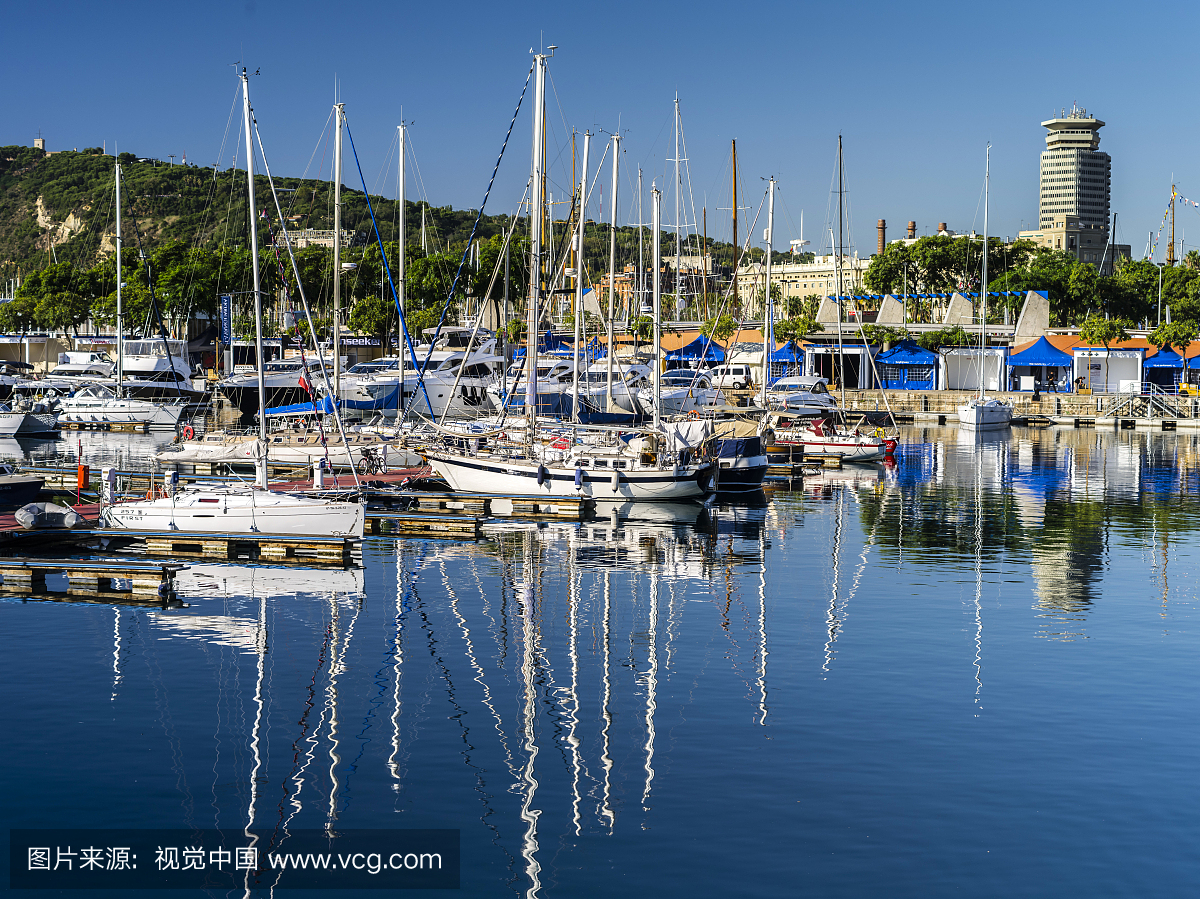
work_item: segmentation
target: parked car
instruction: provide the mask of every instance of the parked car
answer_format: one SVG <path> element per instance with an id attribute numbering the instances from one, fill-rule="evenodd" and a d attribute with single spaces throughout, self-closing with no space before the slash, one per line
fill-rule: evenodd
<path id="1" fill-rule="evenodd" d="M 753 386 L 753 377 L 750 364 L 726 364 L 714 368 L 711 373 L 713 386 L 720 388 L 743 389 Z"/>

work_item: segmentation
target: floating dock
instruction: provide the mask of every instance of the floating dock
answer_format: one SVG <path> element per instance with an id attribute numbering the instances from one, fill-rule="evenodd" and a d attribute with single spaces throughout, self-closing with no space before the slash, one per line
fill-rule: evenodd
<path id="1" fill-rule="evenodd" d="M 102 599 L 116 595 L 140 601 L 168 603 L 175 598 L 174 579 L 177 572 L 188 567 L 180 564 L 60 559 L 19 558 L 0 558 L 0 576 L 4 580 L 1 588 L 5 593 L 21 595 L 44 594 Z M 51 574 L 65 575 L 68 583 L 67 591 L 49 591 L 45 578 Z M 129 590 L 115 585 L 126 581 L 131 583 Z"/>

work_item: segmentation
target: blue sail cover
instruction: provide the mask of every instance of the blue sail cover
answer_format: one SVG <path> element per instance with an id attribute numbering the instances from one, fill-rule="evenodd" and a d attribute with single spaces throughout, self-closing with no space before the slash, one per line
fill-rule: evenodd
<path id="1" fill-rule="evenodd" d="M 1074 356 L 1056 348 L 1043 336 L 1030 346 L 1019 353 L 1008 357 L 1007 362 L 1008 367 L 1023 366 L 1053 366 L 1072 367 L 1074 363 Z"/>
<path id="2" fill-rule="evenodd" d="M 1153 356 L 1144 360 L 1143 365 L 1143 369 L 1182 369 L 1185 364 L 1184 359 L 1173 348 L 1165 347 Z"/>
<path id="3" fill-rule="evenodd" d="M 321 414 L 331 414 L 333 410 L 333 404 L 329 396 L 325 396 L 315 405 L 311 403 L 294 404 L 277 407 L 272 407 L 265 410 L 267 416 Z"/>
<path id="4" fill-rule="evenodd" d="M 669 354 L 665 357 L 669 361 L 700 361 L 712 363 L 720 363 L 726 360 L 726 356 L 723 347 L 712 338 L 702 335 L 687 345 Z"/>
<path id="5" fill-rule="evenodd" d="M 909 341 L 904 341 L 891 349 L 878 355 L 875 360 L 880 374 L 881 388 L 891 390 L 935 390 L 938 361 L 938 354 L 920 347 Z"/>

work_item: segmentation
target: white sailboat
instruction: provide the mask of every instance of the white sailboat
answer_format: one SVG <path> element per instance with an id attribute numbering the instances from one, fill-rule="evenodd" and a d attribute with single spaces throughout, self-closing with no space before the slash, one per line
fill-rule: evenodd
<path id="1" fill-rule="evenodd" d="M 146 356 L 150 361 L 135 370 L 140 375 L 148 375 L 161 367 L 160 375 L 171 375 L 170 389 L 165 382 L 153 381 L 154 390 L 178 389 L 180 396 L 173 400 L 163 400 L 132 398 L 125 387 L 126 353 L 122 296 L 121 252 L 122 248 L 121 207 L 121 166 L 118 162 L 115 167 L 117 322 L 117 342 L 116 383 L 111 387 L 100 384 L 85 387 L 58 401 L 59 423 L 96 426 L 119 425 L 143 425 L 152 430 L 175 430 L 188 407 L 194 391 L 177 369 L 183 365 L 180 353 L 186 352 L 186 342 L 163 339 L 137 341 L 134 349 L 139 360 Z M 137 385 L 146 384 L 146 378 L 137 378 Z M 185 386 L 189 397 L 181 396 Z"/>
<path id="2" fill-rule="evenodd" d="M 525 408 L 528 420 L 522 445 L 499 445 L 474 438 L 464 450 L 461 439 L 449 441 L 444 448 L 430 447 L 421 452 L 425 459 L 455 490 L 504 495 L 588 496 L 641 501 L 695 499 L 705 494 L 714 467 L 710 461 L 697 461 L 693 446 L 665 433 L 661 427 L 660 326 L 660 279 L 654 279 L 655 361 L 652 372 L 655 389 L 653 433 L 623 441 L 613 432 L 586 431 L 576 426 L 571 433 L 542 447 L 535 442 L 538 389 L 536 342 L 541 294 L 541 214 L 545 198 L 543 163 L 546 54 L 536 55 L 536 75 L 534 100 L 531 241 L 532 252 L 527 334 L 530 350 L 526 355 Z M 654 189 L 653 222 L 654 271 L 658 271 L 661 256 L 660 191 Z"/>
<path id="3" fill-rule="evenodd" d="M 295 494 L 275 493 L 268 489 L 265 451 L 256 458 L 257 476 L 255 485 L 197 485 L 169 492 L 167 496 L 107 505 L 102 519 L 106 527 L 145 531 L 177 530 L 186 532 L 259 533 L 320 536 L 363 537 L 366 508 L 359 502 L 335 501 Z M 254 160 L 247 73 L 243 68 L 242 79 L 245 134 L 247 148 L 248 208 L 255 211 Z M 250 230 L 258 359 L 263 359 L 262 316 L 257 231 L 252 218 Z M 259 439 L 263 448 L 267 446 L 266 420 L 261 365 L 259 371 Z"/>
<path id="4" fill-rule="evenodd" d="M 984 367 L 985 363 L 988 283 L 987 270 L 988 242 L 988 192 L 990 177 L 990 148 L 989 144 L 985 166 L 985 190 L 982 269 L 982 281 L 980 294 L 981 306 L 980 366 L 979 390 L 977 395 L 956 409 L 961 427 L 976 430 L 992 430 L 1010 427 L 1013 410 L 1012 404 L 985 395 L 984 384 L 985 376 Z"/>

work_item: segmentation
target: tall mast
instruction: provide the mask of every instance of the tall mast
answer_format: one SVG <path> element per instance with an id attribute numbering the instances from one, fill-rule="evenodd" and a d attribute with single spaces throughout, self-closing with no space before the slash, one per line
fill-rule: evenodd
<path id="1" fill-rule="evenodd" d="M 123 377 L 124 359 L 123 336 L 124 322 L 122 292 L 122 237 L 121 214 L 121 167 L 118 161 L 115 165 L 116 187 L 115 191 L 116 205 L 116 212 L 115 216 L 116 232 L 115 244 L 116 248 L 116 316 L 117 338 L 117 396 L 123 395 Z"/>
<path id="2" fill-rule="evenodd" d="M 990 173 L 990 142 L 987 146 L 985 161 L 985 186 L 983 232 L 982 277 L 980 297 L 981 301 L 981 340 L 980 379 L 979 395 L 982 400 L 984 392 L 987 336 L 986 336 L 988 285 L 988 224 Z"/>
<path id="3" fill-rule="evenodd" d="M 675 303 L 676 315 L 680 306 L 682 287 L 681 262 L 681 184 L 680 161 L 680 116 L 678 93 L 674 101 L 675 123 L 675 157 L 674 161 L 675 169 L 674 175 L 675 179 L 674 191 L 675 195 Z M 659 315 L 656 311 L 656 320 Z"/>
<path id="4" fill-rule="evenodd" d="M 610 237 L 608 326 L 606 380 L 606 401 L 604 411 L 609 412 L 612 402 L 612 387 L 614 344 L 615 284 L 616 224 L 618 205 L 618 167 L 620 134 L 614 134 L 612 138 L 613 148 L 612 174 L 610 208 Z"/>
<path id="5" fill-rule="evenodd" d="M 644 293 L 644 279 L 645 275 L 643 225 L 644 221 L 642 200 L 643 196 L 642 170 L 639 165 L 638 172 L 638 259 L 637 288 L 634 293 L 634 297 L 638 305 L 637 314 L 640 315 L 642 300 Z M 627 321 L 635 317 L 632 308 L 627 315 Z"/>
<path id="6" fill-rule="evenodd" d="M 736 311 L 739 307 L 739 290 L 737 273 L 739 263 L 738 222 L 737 170 L 736 149 L 736 139 L 732 139 L 732 223 L 733 263 L 734 268 L 733 281 L 733 307 Z"/>
<path id="7" fill-rule="evenodd" d="M 767 384 L 769 376 L 771 355 L 775 349 L 773 335 L 774 306 L 771 294 L 772 280 L 772 266 L 775 180 L 773 176 L 769 179 L 768 214 L 766 237 L 766 264 L 765 271 L 766 293 L 764 303 L 763 348 L 764 357 L 762 378 L 760 388 L 760 402 L 763 409 L 767 409 Z"/>
<path id="8" fill-rule="evenodd" d="M 397 286 L 401 313 L 406 313 L 406 211 L 405 207 L 406 189 L 406 128 L 403 122 L 398 127 L 398 193 L 399 215 L 397 275 Z M 398 316 L 399 321 L 398 334 L 398 387 L 397 410 L 404 408 L 404 380 L 406 329 L 403 318 Z"/>
<path id="9" fill-rule="evenodd" d="M 836 266 L 837 299 L 836 303 L 838 315 L 838 342 L 839 348 L 837 372 L 837 377 L 840 387 L 842 401 L 841 404 L 843 411 L 846 407 L 845 398 L 845 363 L 842 330 L 842 308 L 843 286 L 842 268 L 843 242 L 843 203 L 844 179 L 842 137 L 839 133 L 838 140 L 838 155 L 837 159 L 838 175 L 838 232 Z"/>
<path id="10" fill-rule="evenodd" d="M 1168 245 L 1166 259 L 1166 265 L 1170 267 L 1174 266 L 1176 260 L 1175 255 L 1175 240 L 1174 236 L 1175 224 L 1175 204 L 1176 190 L 1174 182 L 1171 187 L 1170 210 L 1170 241 Z"/>
<path id="11" fill-rule="evenodd" d="M 583 285 L 584 281 L 583 260 L 583 242 L 590 142 L 590 132 L 585 132 L 583 140 L 583 152 L 579 187 L 578 214 L 575 261 L 576 265 L 574 314 L 574 335 L 573 358 L 574 368 L 572 386 L 572 420 L 579 422 L 579 388 L 580 344 L 583 338 Z"/>
<path id="12" fill-rule="evenodd" d="M 249 98 L 247 70 L 243 68 L 242 79 L 244 106 L 244 122 L 247 152 L 247 171 L 248 211 L 252 266 L 252 291 L 254 299 L 256 352 L 257 356 L 257 376 L 259 400 L 259 437 L 261 444 L 260 454 L 256 461 L 256 485 L 263 490 L 267 489 L 267 425 L 265 411 L 265 364 L 262 329 L 262 297 L 259 289 L 260 281 L 257 228 L 257 211 L 254 178 L 254 158 L 251 128 L 251 107 Z"/>
<path id="13" fill-rule="evenodd" d="M 659 276 L 661 255 L 661 193 L 656 187 L 652 187 L 652 258 L 653 276 L 652 289 L 653 311 L 653 345 L 652 366 L 654 403 L 653 408 L 653 427 L 657 434 L 661 424 L 661 331 L 660 323 L 661 307 L 661 280 Z"/>
<path id="14" fill-rule="evenodd" d="M 546 59 L 546 54 L 537 54 L 535 58 L 535 90 L 533 110 L 533 139 L 532 162 L 533 190 L 531 200 L 531 248 L 530 285 L 527 306 L 526 361 L 526 395 L 525 402 L 528 419 L 526 442 L 531 443 L 536 419 L 537 389 L 537 346 L 538 310 L 541 288 L 541 269 L 542 219 L 545 203 L 545 182 L 543 168 L 543 154 Z"/>
<path id="15" fill-rule="evenodd" d="M 333 311 L 332 320 L 333 342 L 333 380 L 334 402 L 336 403 L 340 395 L 340 327 L 341 305 L 341 194 L 342 168 L 342 142 L 344 115 L 344 104 L 334 103 L 334 111 L 336 123 L 335 138 L 334 183 L 333 289 Z"/>

